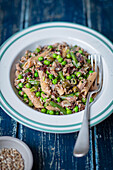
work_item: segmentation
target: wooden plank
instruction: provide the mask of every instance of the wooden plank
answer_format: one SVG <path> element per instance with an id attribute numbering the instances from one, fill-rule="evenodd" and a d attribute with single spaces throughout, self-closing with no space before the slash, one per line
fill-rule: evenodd
<path id="1" fill-rule="evenodd" d="M 15 137 L 16 136 L 17 124 L 17 123 L 14 119 L 10 118 L 0 107 L 0 136 L 11 136 Z"/>
<path id="2" fill-rule="evenodd" d="M 87 11 L 85 12 L 87 12 L 88 22 L 88 26 L 98 31 L 108 38 L 112 41 L 113 41 L 113 19 L 112 15 L 113 11 L 113 1 L 111 0 L 86 0 Z"/>
<path id="3" fill-rule="evenodd" d="M 0 44 L 1 44 L 8 38 L 15 33 L 20 30 L 21 25 L 23 24 L 22 17 L 23 17 L 21 11 L 20 13 L 21 9 L 21 7 L 24 11 L 23 6 L 25 6 L 21 3 L 24 1 L 20 0 L 10 0 L 12 1 L 6 0 L 1 0 L 0 7 L 0 36 L 1 34 L 0 39 Z"/>
<path id="4" fill-rule="evenodd" d="M 94 149 L 95 159 L 95 169 L 109 169 L 109 170 L 113 169 L 113 120 L 113 113 L 109 118 L 98 125 L 94 127 L 94 145 L 95 151 Z M 88 22 L 88 26 L 98 31 L 104 35 L 112 41 L 113 41 L 113 36 L 110 35 L 113 35 L 113 21 L 112 17 L 113 5 L 113 1 L 111 0 L 106 0 L 108 1 L 102 0 L 104 1 L 98 0 L 93 0 L 91 1 L 87 0 L 87 12 Z"/>
<path id="5" fill-rule="evenodd" d="M 46 170 L 50 169 L 55 170 L 61 170 L 85 169 L 94 169 L 93 162 L 93 151 L 92 134 L 92 130 L 90 130 L 90 149 L 88 155 L 87 155 L 82 158 L 77 158 L 73 157 L 73 149 L 75 141 L 77 137 L 77 133 L 65 134 L 64 135 L 58 134 L 53 134 L 36 131 L 28 128 L 19 124 L 18 133 L 18 137 L 26 143 L 27 143 L 30 148 L 31 148 L 34 158 L 34 162 L 33 169 L 41 169 Z M 85 25 L 86 23 L 85 12 L 85 8 L 84 4 L 82 0 L 77 0 L 75 4 L 74 0 L 69 1 L 67 0 L 66 1 L 60 0 L 48 0 L 50 1 L 45 0 L 39 1 L 40 0 L 35 0 L 32 2 L 31 0 L 27 0 L 26 6 L 25 21 L 25 28 L 32 25 L 44 22 L 55 21 L 65 21 L 76 22 L 76 23 Z"/>
<path id="6" fill-rule="evenodd" d="M 94 169 L 93 164 L 93 158 L 92 135 L 92 130 L 90 130 L 90 149 L 89 154 L 81 158 L 77 158 L 73 157 L 73 148 L 75 141 L 77 137 L 77 133 L 65 134 L 53 134 L 42 132 L 36 131 L 20 125 L 20 133 L 18 130 L 18 137 L 26 143 L 30 148 L 33 154 L 34 158 L 33 170 L 34 169 L 42 169 L 46 170 L 50 169 L 55 170 L 64 170 L 83 169 Z"/>
<path id="7" fill-rule="evenodd" d="M 20 0 L 14 0 L 10 1 L 6 0 L 2 0 L 0 3 L 0 44 L 1 44 L 8 38 L 16 32 L 20 30 L 21 30 L 23 22 L 24 10 L 24 1 Z M 14 119 L 10 118 L 0 107 L 0 136 L 9 135 L 7 136 L 12 136 L 16 137 L 17 127 L 17 123 Z M 20 12 L 21 10 L 22 8 L 22 12 Z"/>
<path id="8" fill-rule="evenodd" d="M 112 170 L 113 168 L 113 113 L 110 117 L 100 124 L 95 127 L 94 129 L 95 141 L 94 140 L 95 144 L 95 157 L 96 169 L 104 169 L 108 170 L 106 169 Z"/>
<path id="9" fill-rule="evenodd" d="M 63 21 L 72 22 L 85 25 L 86 19 L 84 14 L 84 1 L 80 0 L 76 0 L 76 3 L 75 0 L 55 0 L 34 0 L 32 4 L 32 0 L 27 0 L 27 7 L 29 7 L 25 10 L 27 11 L 25 19 L 25 25 L 29 26 L 40 23 L 44 22 L 59 21 Z"/>

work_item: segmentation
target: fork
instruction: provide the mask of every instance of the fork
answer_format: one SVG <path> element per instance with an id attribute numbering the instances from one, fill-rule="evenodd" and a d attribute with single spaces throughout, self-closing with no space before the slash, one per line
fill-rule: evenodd
<path id="1" fill-rule="evenodd" d="M 86 106 L 84 111 L 83 122 L 78 136 L 74 147 L 73 154 L 76 157 L 81 157 L 88 153 L 89 147 L 89 122 L 88 124 L 89 113 L 90 109 L 89 108 L 90 105 L 89 104 L 90 96 L 91 98 L 92 94 L 99 92 L 101 90 L 102 84 L 103 71 L 102 64 L 102 59 L 100 55 L 95 55 L 97 54 L 88 56 L 91 60 L 92 70 L 94 70 L 93 68 L 95 67 L 95 72 L 97 72 L 97 68 L 98 66 L 99 74 L 99 83 L 97 86 L 97 76 L 95 82 L 94 81 L 94 86 L 98 88 L 95 89 L 97 90 L 89 91 L 87 97 Z"/>

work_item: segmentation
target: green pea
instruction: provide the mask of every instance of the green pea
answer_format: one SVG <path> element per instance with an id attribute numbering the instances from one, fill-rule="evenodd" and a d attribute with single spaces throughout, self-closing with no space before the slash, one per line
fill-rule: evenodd
<path id="1" fill-rule="evenodd" d="M 60 102 L 61 100 L 59 96 L 57 99 L 57 102 Z"/>
<path id="2" fill-rule="evenodd" d="M 55 52 L 53 55 L 53 58 L 56 58 L 57 56 L 57 54 Z"/>
<path id="3" fill-rule="evenodd" d="M 73 74 L 70 76 L 73 78 L 75 78 L 75 75 Z"/>
<path id="4" fill-rule="evenodd" d="M 23 83 L 19 83 L 18 85 L 20 89 L 21 88 L 23 87 Z"/>
<path id="5" fill-rule="evenodd" d="M 77 51 L 82 54 L 84 52 L 81 50 Z"/>
<path id="6" fill-rule="evenodd" d="M 36 47 L 35 52 L 39 53 L 41 51 L 38 47 L 37 49 Z"/>
<path id="7" fill-rule="evenodd" d="M 94 72 L 93 70 L 90 70 L 89 73 L 90 74 Z"/>
<path id="8" fill-rule="evenodd" d="M 27 88 L 31 88 L 31 84 L 29 83 L 27 83 L 26 86 Z"/>
<path id="9" fill-rule="evenodd" d="M 76 72 L 76 76 L 79 77 L 82 75 L 81 72 Z"/>
<path id="10" fill-rule="evenodd" d="M 33 106 L 33 104 L 30 100 L 28 105 L 31 107 Z"/>
<path id="11" fill-rule="evenodd" d="M 34 75 L 34 77 L 38 77 L 38 72 L 35 72 Z"/>
<path id="12" fill-rule="evenodd" d="M 38 58 L 39 61 L 43 61 L 44 59 L 42 56 Z"/>
<path id="13" fill-rule="evenodd" d="M 25 98 L 27 98 L 27 94 L 25 92 L 23 96 Z"/>
<path id="14" fill-rule="evenodd" d="M 72 114 L 72 111 L 69 109 L 67 109 L 67 114 Z"/>
<path id="15" fill-rule="evenodd" d="M 20 73 L 18 76 L 18 79 L 22 79 L 23 77 Z"/>
<path id="16" fill-rule="evenodd" d="M 59 115 L 60 113 L 58 111 L 54 114 Z"/>
<path id="17" fill-rule="evenodd" d="M 69 59 L 71 58 L 71 54 L 68 53 L 66 57 Z"/>
<path id="18" fill-rule="evenodd" d="M 49 70 L 46 70 L 46 74 L 51 74 L 47 71 Z"/>
<path id="19" fill-rule="evenodd" d="M 50 81 L 52 79 L 53 79 L 54 76 L 51 74 L 49 76 Z"/>
<path id="20" fill-rule="evenodd" d="M 43 97 L 41 95 L 40 99 L 43 101 Z"/>
<path id="21" fill-rule="evenodd" d="M 86 103 L 86 98 L 82 98 L 82 102 L 85 103 Z"/>
<path id="22" fill-rule="evenodd" d="M 50 110 L 49 113 L 50 115 L 54 115 L 54 111 Z"/>
<path id="23" fill-rule="evenodd" d="M 41 110 L 42 113 L 46 113 L 46 109 L 44 108 L 42 109 Z"/>
<path id="24" fill-rule="evenodd" d="M 90 103 L 93 102 L 94 99 L 91 97 L 90 98 Z"/>
<path id="25" fill-rule="evenodd" d="M 75 106 L 74 111 L 77 112 L 78 112 L 78 106 Z"/>
<path id="26" fill-rule="evenodd" d="M 57 55 L 56 59 L 57 57 L 57 61 L 60 57 L 61 59 L 61 55 Z"/>
<path id="27" fill-rule="evenodd" d="M 57 84 L 57 79 L 53 79 L 52 82 L 53 84 Z"/>
<path id="28" fill-rule="evenodd" d="M 54 46 L 50 45 L 49 44 L 48 49 L 52 49 L 53 47 Z"/>
<path id="29" fill-rule="evenodd" d="M 44 64 L 47 65 L 51 64 L 50 63 L 50 61 L 46 60 L 44 60 Z"/>
<path id="30" fill-rule="evenodd" d="M 88 61 L 86 62 L 90 64 L 91 62 L 91 60 L 90 59 L 85 60 Z"/>
<path id="31" fill-rule="evenodd" d="M 22 92 L 21 90 L 17 93 L 21 96 L 22 96 Z"/>
<path id="32" fill-rule="evenodd" d="M 59 57 L 58 60 L 60 63 L 63 61 L 63 58 Z"/>
<path id="33" fill-rule="evenodd" d="M 66 65 L 66 63 L 68 62 L 64 61 L 60 64 L 65 65 Z"/>
<path id="34" fill-rule="evenodd" d="M 67 81 L 68 80 L 71 80 L 71 76 L 66 76 Z"/>
<path id="35" fill-rule="evenodd" d="M 40 92 L 36 92 L 35 96 L 36 94 L 36 97 L 40 97 L 41 95 L 41 93 Z"/>
<path id="36" fill-rule="evenodd" d="M 47 97 L 45 97 L 44 100 L 45 103 L 47 98 Z"/>

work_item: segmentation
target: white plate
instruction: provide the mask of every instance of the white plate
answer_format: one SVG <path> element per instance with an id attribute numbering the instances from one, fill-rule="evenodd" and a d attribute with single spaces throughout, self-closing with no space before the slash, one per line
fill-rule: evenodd
<path id="1" fill-rule="evenodd" d="M 92 104 L 90 111 L 90 125 L 93 126 L 99 123 L 108 117 L 113 111 L 113 87 L 112 89 L 113 83 L 113 46 L 111 42 L 106 38 L 100 34 L 93 30 L 86 27 L 74 24 L 62 22 L 55 22 L 49 23 L 41 24 L 34 26 L 28 28 L 16 34 L 10 38 L 2 45 L 1 52 L 1 66 L 0 70 L 1 84 L 1 99 L 2 107 L 6 113 L 19 122 L 31 128 L 42 131 L 54 133 L 68 133 L 77 131 L 80 129 L 84 111 L 69 115 L 58 116 L 56 115 L 47 115 L 34 110 L 22 102 L 16 94 L 16 91 L 14 90 L 13 83 L 15 67 L 15 63 L 18 62 L 20 57 L 24 54 L 27 49 L 31 50 L 35 50 L 38 45 L 45 45 L 52 44 L 56 42 L 66 42 L 69 44 L 75 45 L 75 44 L 79 45 L 92 54 L 96 53 L 102 55 L 103 69 L 103 86 L 100 94 L 98 98 L 94 104 Z"/>

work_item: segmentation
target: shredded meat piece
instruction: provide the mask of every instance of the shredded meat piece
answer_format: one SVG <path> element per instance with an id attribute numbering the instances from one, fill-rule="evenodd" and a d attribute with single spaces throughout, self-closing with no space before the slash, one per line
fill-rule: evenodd
<path id="1" fill-rule="evenodd" d="M 59 75 L 55 72 L 55 68 L 53 67 L 51 67 L 50 70 L 50 74 L 54 75 L 56 77 Z"/>
<path id="2" fill-rule="evenodd" d="M 55 111 L 59 111 L 59 108 L 55 107 L 53 107 L 49 105 L 50 106 L 46 106 L 46 109 Z"/>
<path id="3" fill-rule="evenodd" d="M 66 47 L 62 49 L 62 54 L 63 58 L 65 58 L 67 54 L 67 52 L 66 54 L 67 48 Z"/>
<path id="4" fill-rule="evenodd" d="M 40 78 L 40 84 L 41 84 L 42 91 L 45 92 L 46 94 L 50 95 L 51 93 L 50 87 L 48 83 L 50 81 L 47 78 L 45 78 L 46 76 L 45 73 L 43 71 L 38 70 L 39 78 Z M 44 80 L 45 79 L 45 80 Z"/>
<path id="5" fill-rule="evenodd" d="M 21 71 L 23 70 L 21 69 L 19 63 L 18 62 L 16 65 L 16 70 Z"/>
<path id="6" fill-rule="evenodd" d="M 68 64 L 72 63 L 72 60 L 70 59 L 65 59 L 63 60 L 67 62 L 67 64 Z"/>
<path id="7" fill-rule="evenodd" d="M 81 72 L 84 76 L 86 73 L 86 71 L 82 68 L 78 71 Z"/>
<path id="8" fill-rule="evenodd" d="M 61 84 L 57 83 L 59 84 L 55 85 L 55 87 L 57 91 L 60 95 L 63 95 L 64 94 L 64 90 Z"/>
<path id="9" fill-rule="evenodd" d="M 67 107 L 71 106 L 71 103 L 67 100 L 63 100 L 61 103 L 62 108 L 63 107 Z"/>
<path id="10" fill-rule="evenodd" d="M 34 92 L 31 92 L 29 88 L 22 88 L 22 90 L 26 93 L 28 97 L 36 108 L 43 108 L 45 107 L 41 104 L 40 100 L 41 99 L 36 97 Z"/>
<path id="11" fill-rule="evenodd" d="M 66 99 L 70 102 L 76 102 L 77 98 L 78 97 L 74 96 L 72 97 L 66 97 Z"/>
<path id="12" fill-rule="evenodd" d="M 50 97 L 48 95 L 42 93 L 41 95 L 43 98 Z"/>
<path id="13" fill-rule="evenodd" d="M 17 77 L 14 81 L 14 86 L 15 86 L 19 85 L 17 84 L 20 83 L 20 80 L 18 80 Z"/>
<path id="14" fill-rule="evenodd" d="M 17 78 L 20 73 L 20 71 L 18 70 L 16 70 L 15 75 Z"/>
<path id="15" fill-rule="evenodd" d="M 84 88 L 87 82 L 85 79 L 82 79 L 77 86 L 78 87 L 80 91 Z"/>
<path id="16" fill-rule="evenodd" d="M 66 71 L 69 75 L 73 67 L 73 64 L 71 62 L 70 64 L 66 64 L 64 68 L 63 69 L 63 75 L 67 74 L 66 73 Z M 71 69 L 71 67 L 72 67 L 72 68 Z"/>
<path id="17" fill-rule="evenodd" d="M 85 109 L 85 105 L 81 103 L 77 106 L 79 106 L 79 111 L 81 111 Z"/>

